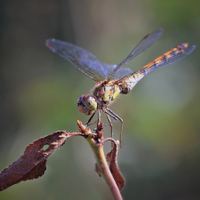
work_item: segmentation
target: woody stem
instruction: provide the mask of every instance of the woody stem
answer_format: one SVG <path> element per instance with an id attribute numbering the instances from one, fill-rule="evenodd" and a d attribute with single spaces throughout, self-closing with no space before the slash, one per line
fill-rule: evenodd
<path id="1" fill-rule="evenodd" d="M 94 153 L 97 163 L 98 169 L 98 173 L 102 175 L 112 193 L 115 200 L 123 200 L 123 199 L 120 192 L 118 187 L 111 173 L 107 162 L 106 159 L 104 152 L 103 145 L 102 143 L 96 143 L 98 142 L 91 137 L 87 137 L 86 139 L 89 143 Z"/>

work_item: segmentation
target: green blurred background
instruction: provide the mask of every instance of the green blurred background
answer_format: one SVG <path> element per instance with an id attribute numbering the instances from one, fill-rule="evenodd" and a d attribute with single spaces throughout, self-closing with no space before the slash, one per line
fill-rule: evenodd
<path id="1" fill-rule="evenodd" d="M 1 44 L 0 65 L 0 169 L 4 168 L 20 157 L 26 146 L 34 140 L 49 134 L 57 130 L 65 129 L 70 132 L 77 131 L 76 119 L 78 119 L 86 123 L 88 118 L 76 110 L 76 102 L 79 96 L 88 93 L 95 83 L 63 59 L 54 54 L 45 47 L 45 40 L 52 37 L 73 43 L 90 51 L 102 61 L 111 64 L 117 64 L 121 62 L 144 36 L 160 27 L 164 29 L 163 35 L 151 48 L 136 58 L 128 65 L 133 71 L 143 66 L 176 45 L 185 42 L 196 45 L 197 49 L 193 53 L 177 63 L 155 71 L 139 82 L 130 94 L 121 96 L 110 108 L 124 119 L 124 126 L 122 146 L 119 153 L 119 166 L 126 180 L 126 185 L 122 192 L 124 199 L 185 200 L 200 199 L 200 104 L 200 61 L 199 57 L 200 35 L 200 0 L 161 1 L 157 0 L 124 1 L 104 0 L 78 0 L 32 0 L 20 1 L 2 0 L 0 8 L 0 40 Z M 69 140 L 49 158 L 45 175 L 39 179 L 20 183 L 0 192 L 0 199 L 5 200 L 16 199 L 40 200 L 75 199 L 93 199 L 97 200 L 113 199 L 102 177 L 101 179 L 94 170 L 95 159 L 89 146 L 83 138 L 75 137 Z M 114 125 L 115 139 L 119 138 L 120 122 Z M 105 137 L 109 136 L 109 129 L 105 129 Z"/>

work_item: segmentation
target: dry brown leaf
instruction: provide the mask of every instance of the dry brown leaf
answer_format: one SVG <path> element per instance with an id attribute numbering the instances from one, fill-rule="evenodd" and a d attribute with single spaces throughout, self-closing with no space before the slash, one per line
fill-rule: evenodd
<path id="1" fill-rule="evenodd" d="M 74 133 L 70 134 L 65 131 L 58 131 L 47 136 L 34 141 L 34 142 L 28 145 L 25 150 L 23 155 L 16 161 L 0 172 L 0 191 L 3 190 L 12 185 L 26 180 L 35 179 L 43 175 L 46 169 L 46 162 L 48 157 L 58 148 L 70 137 L 74 135 L 72 134 Z M 47 146 L 46 150 L 44 150 L 45 145 L 46 146 Z"/>
<path id="2" fill-rule="evenodd" d="M 117 160 L 118 148 L 118 144 L 116 144 L 115 142 L 113 143 L 114 145 L 112 149 L 109 153 L 107 153 L 106 157 L 108 164 L 109 162 L 109 167 L 114 179 L 115 179 L 115 181 L 120 191 L 122 190 L 125 184 L 125 180 L 121 173 L 119 169 Z"/>

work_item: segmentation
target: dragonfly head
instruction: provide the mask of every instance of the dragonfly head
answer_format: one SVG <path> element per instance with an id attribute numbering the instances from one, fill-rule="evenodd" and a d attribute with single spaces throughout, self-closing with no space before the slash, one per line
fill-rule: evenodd
<path id="1" fill-rule="evenodd" d="M 94 113 L 97 107 L 97 103 L 95 98 L 92 96 L 88 94 L 80 96 L 77 102 L 77 107 L 80 112 L 85 114 L 86 115 L 90 115 Z"/>

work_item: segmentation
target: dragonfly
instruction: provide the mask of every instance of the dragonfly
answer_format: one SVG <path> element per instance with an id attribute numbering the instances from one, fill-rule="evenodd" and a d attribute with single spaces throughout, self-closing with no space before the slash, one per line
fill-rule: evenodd
<path id="1" fill-rule="evenodd" d="M 73 65 L 84 74 L 90 78 L 97 82 L 93 90 L 92 94 L 81 95 L 78 99 L 77 103 L 77 107 L 79 111 L 86 115 L 91 115 L 86 125 L 90 126 L 90 123 L 96 112 L 98 113 L 97 120 L 97 125 L 100 124 L 101 118 L 101 111 L 104 112 L 111 128 L 111 137 L 113 137 L 112 124 L 118 120 L 121 122 L 120 144 L 122 140 L 123 119 L 113 112 L 108 106 L 121 94 L 128 94 L 141 79 L 148 74 L 156 69 L 173 63 L 178 61 L 183 58 L 189 54 L 195 49 L 195 45 L 191 45 L 190 47 L 188 43 L 183 43 L 174 47 L 148 64 L 134 72 L 129 68 L 125 68 L 126 63 L 127 64 L 134 58 L 147 49 L 155 42 L 156 42 L 163 32 L 162 28 L 160 28 L 145 36 L 124 60 L 120 64 L 116 65 L 112 65 L 100 62 L 98 58 L 88 51 L 84 49 L 73 44 L 56 39 L 52 38 L 46 40 L 46 46 L 53 52 L 65 59 Z"/>

